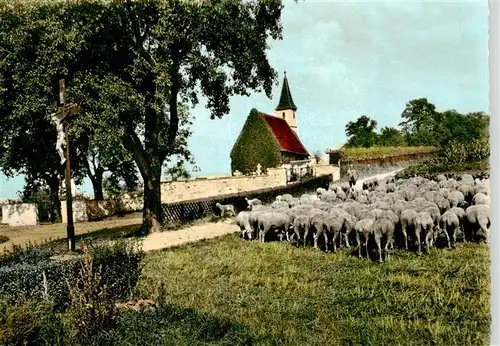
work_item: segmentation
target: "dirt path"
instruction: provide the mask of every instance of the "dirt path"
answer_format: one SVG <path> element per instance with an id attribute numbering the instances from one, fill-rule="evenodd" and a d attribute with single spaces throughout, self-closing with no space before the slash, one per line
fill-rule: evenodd
<path id="1" fill-rule="evenodd" d="M 220 236 L 232 233 L 239 232 L 239 227 L 230 220 L 213 223 L 206 223 L 194 225 L 180 230 L 157 233 L 150 234 L 150 235 L 143 239 L 142 249 L 145 251 L 150 251 L 172 247 L 205 239 L 209 239 Z"/>
<path id="2" fill-rule="evenodd" d="M 232 233 L 239 232 L 239 227 L 228 220 L 223 222 L 213 223 L 207 223 L 199 224 L 180 230 L 158 233 L 154 233 L 144 238 L 142 248 L 145 251 L 149 251 L 167 248 L 197 241 L 204 239 L 208 239 Z M 378 179 L 382 179 L 395 174 L 403 169 L 399 169 L 397 170 L 380 174 L 362 179 L 357 182 L 355 188 L 359 190 L 362 189 L 363 181 L 375 177 Z"/>
<path id="3" fill-rule="evenodd" d="M 29 242 L 39 244 L 50 239 L 55 240 L 59 238 L 66 238 L 67 234 L 67 225 L 61 223 L 44 225 L 15 227 L 3 226 L 0 227 L 0 235 L 7 236 L 10 240 L 4 243 L 0 244 L 0 254 L 2 254 L 5 249 L 12 249 L 12 244 L 23 246 L 27 245 Z M 74 226 L 76 235 L 85 234 L 102 230 L 107 228 L 109 229 L 135 225 L 140 225 L 143 219 L 135 217 L 123 218 L 103 221 L 75 223 Z"/>

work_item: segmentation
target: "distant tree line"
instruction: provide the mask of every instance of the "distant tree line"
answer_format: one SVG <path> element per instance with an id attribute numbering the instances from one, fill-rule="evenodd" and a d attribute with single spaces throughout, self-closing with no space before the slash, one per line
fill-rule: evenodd
<path id="1" fill-rule="evenodd" d="M 357 120 L 348 122 L 345 129 L 348 140 L 344 147 L 359 147 L 388 146 L 394 147 L 403 146 L 434 146 L 444 148 L 457 143 L 469 143 L 489 137 L 489 126 L 490 116 L 482 112 L 475 112 L 462 114 L 453 109 L 442 112 L 437 111 L 435 105 L 431 103 L 425 98 L 419 98 L 408 102 L 401 116 L 402 120 L 399 124 L 400 129 L 393 127 L 384 127 L 377 133 L 377 121 L 365 115 L 360 116 Z"/>

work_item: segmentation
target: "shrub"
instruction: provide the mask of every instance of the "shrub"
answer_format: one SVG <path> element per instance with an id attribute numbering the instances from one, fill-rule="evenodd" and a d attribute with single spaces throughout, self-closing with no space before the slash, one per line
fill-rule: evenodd
<path id="1" fill-rule="evenodd" d="M 70 299 L 68 295 L 68 288 L 63 278 L 74 279 L 77 275 L 81 264 L 77 261 L 71 261 L 57 262 L 49 259 L 56 253 L 52 247 L 46 245 L 38 247 L 29 246 L 25 249 L 17 249 L 12 253 L 0 258 L 0 293 L 8 294 L 17 299 L 33 297 L 41 297 L 44 290 L 44 274 L 47 282 L 47 292 L 53 301 L 58 311 L 64 310 L 70 305 Z M 102 267 L 103 280 L 109 288 L 110 294 L 116 299 L 126 298 L 131 295 L 140 274 L 140 264 L 143 255 L 141 251 L 137 251 L 136 243 L 129 243 L 125 239 L 110 245 L 106 243 L 91 247 L 94 265 Z"/>
<path id="2" fill-rule="evenodd" d="M 10 240 L 9 239 L 9 238 L 5 236 L 1 235 L 0 236 L 0 244 L 4 243 Z"/>
<path id="3" fill-rule="evenodd" d="M 113 297 L 109 292 L 102 274 L 102 266 L 96 266 L 92 257 L 89 247 L 84 244 L 84 257 L 79 274 L 79 277 L 75 280 L 67 280 L 68 287 L 71 300 L 71 306 L 68 312 L 71 326 L 71 337 L 86 344 L 96 335 L 103 330 L 111 326 L 115 323 L 116 315 L 116 309 Z"/>
<path id="4" fill-rule="evenodd" d="M 19 301 L 3 295 L 0 299 L 0 344 L 5 345 L 18 345 L 49 344 L 51 345 L 62 344 L 66 334 L 63 322 L 61 315 L 54 312 L 53 307 L 53 303 L 49 300 L 38 300 L 32 299 Z"/>
<path id="5" fill-rule="evenodd" d="M 103 244 L 92 247 L 92 256 L 94 265 L 98 266 L 102 266 L 103 281 L 107 286 L 109 290 L 109 294 L 115 299 L 125 299 L 131 297 L 140 274 L 140 266 L 144 253 L 140 250 L 138 242 L 133 242 L 121 239 L 112 244 Z"/>

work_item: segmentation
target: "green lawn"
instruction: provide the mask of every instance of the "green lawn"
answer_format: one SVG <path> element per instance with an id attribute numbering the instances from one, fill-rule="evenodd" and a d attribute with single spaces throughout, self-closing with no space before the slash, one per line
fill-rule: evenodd
<path id="1" fill-rule="evenodd" d="M 132 341 L 135 335 L 140 335 L 145 344 L 191 345 L 204 343 L 233 345 L 240 344 L 350 345 L 485 345 L 489 343 L 490 319 L 489 308 L 490 290 L 489 267 L 489 251 L 486 245 L 460 243 L 456 250 L 434 249 L 431 254 L 420 257 L 406 251 L 397 251 L 390 261 L 381 264 L 352 256 L 349 250 L 327 254 L 309 248 L 299 249 L 286 244 L 252 242 L 239 239 L 236 234 L 147 255 L 139 285 L 141 295 L 159 300 L 166 308 L 152 315 L 122 314 L 120 328 L 113 333 L 113 342 L 125 344 Z"/>

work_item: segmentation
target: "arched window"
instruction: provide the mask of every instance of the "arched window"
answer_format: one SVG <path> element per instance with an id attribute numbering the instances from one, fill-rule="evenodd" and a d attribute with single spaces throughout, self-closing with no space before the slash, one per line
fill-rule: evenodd
<path id="1" fill-rule="evenodd" d="M 293 119 L 295 119 L 295 111 L 293 114 Z"/>
<path id="2" fill-rule="evenodd" d="M 282 118 L 285 119 L 285 112 L 282 113 Z"/>

